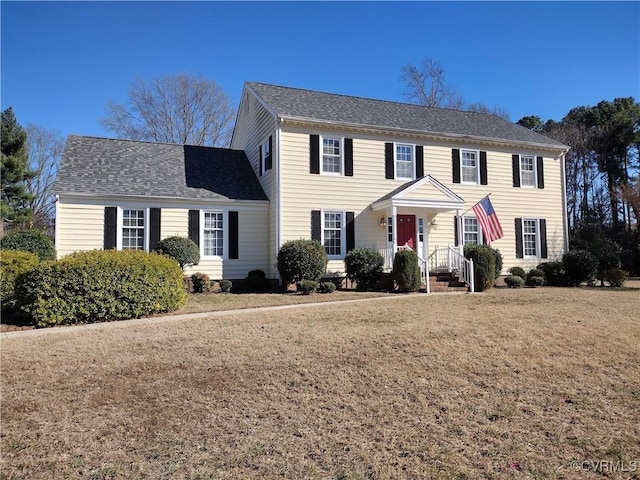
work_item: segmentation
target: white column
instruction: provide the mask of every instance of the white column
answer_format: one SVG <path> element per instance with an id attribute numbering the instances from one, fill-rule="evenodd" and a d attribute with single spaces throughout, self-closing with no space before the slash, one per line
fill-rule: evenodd
<path id="1" fill-rule="evenodd" d="M 397 207 L 393 206 L 392 209 L 393 228 L 392 229 L 393 242 L 392 245 L 392 253 L 394 256 L 397 249 L 397 229 L 398 225 L 397 218 Z"/>

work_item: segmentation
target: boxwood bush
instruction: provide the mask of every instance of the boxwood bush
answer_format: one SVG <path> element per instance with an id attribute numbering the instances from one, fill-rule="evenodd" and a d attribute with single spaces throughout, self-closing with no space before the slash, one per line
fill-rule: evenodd
<path id="1" fill-rule="evenodd" d="M 563 263 L 559 261 L 552 261 L 550 262 L 544 262 L 538 265 L 537 269 L 543 272 L 543 276 L 547 285 L 556 286 L 562 286 L 566 284 L 566 280 Z"/>
<path id="2" fill-rule="evenodd" d="M 527 279 L 526 284 L 527 286 L 535 288 L 535 287 L 544 285 L 544 278 L 540 276 L 529 276 Z"/>
<path id="3" fill-rule="evenodd" d="M 383 272 L 384 258 L 381 253 L 372 248 L 364 247 L 359 247 L 348 252 L 345 258 L 345 266 L 347 277 L 351 280 L 356 282 L 358 290 L 375 289 Z"/>
<path id="4" fill-rule="evenodd" d="M 155 249 L 156 252 L 170 257 L 176 260 L 182 270 L 187 266 L 199 265 L 200 257 L 200 251 L 198 246 L 193 241 L 188 238 L 179 236 L 171 236 L 160 241 Z"/>
<path id="5" fill-rule="evenodd" d="M 14 308 L 16 303 L 15 294 L 15 283 L 18 276 L 34 268 L 38 265 L 38 258 L 37 254 L 23 251 L 13 250 L 5 250 L 0 253 L 0 299 L 3 310 L 9 310 Z"/>
<path id="6" fill-rule="evenodd" d="M 563 263 L 567 282 L 569 286 L 578 286 L 584 282 L 590 282 L 595 280 L 597 274 L 598 264 L 598 259 L 588 251 L 584 250 L 573 250 L 563 254 Z"/>
<path id="7" fill-rule="evenodd" d="M 318 281 L 325 272 L 328 261 L 326 251 L 320 242 L 316 240 L 309 240 L 302 239 L 285 242 L 282 246 L 277 255 L 277 267 L 284 285 L 286 287 L 291 284 L 303 280 L 309 280 Z"/>
<path id="8" fill-rule="evenodd" d="M 230 292 L 233 285 L 231 281 L 226 279 L 224 279 L 219 282 L 219 286 L 222 293 L 228 293 Z"/>
<path id="9" fill-rule="evenodd" d="M 319 282 L 312 280 L 301 280 L 296 282 L 296 286 L 297 292 L 306 295 L 310 295 L 311 293 L 315 293 L 319 286 Z"/>
<path id="10" fill-rule="evenodd" d="M 58 261 L 45 261 L 19 277 L 16 283 L 16 296 L 19 308 L 24 312 L 39 326 L 135 318 L 155 313 L 173 311 L 184 305 L 187 298 L 184 287 L 182 271 L 176 262 L 164 256 L 135 250 L 115 251 L 97 250 L 72 254 Z"/>
<path id="11" fill-rule="evenodd" d="M 520 277 L 524 281 L 525 281 L 527 277 L 525 272 L 523 268 L 518 266 L 513 266 L 515 267 L 511 267 L 508 271 L 512 276 L 516 276 Z"/>
<path id="12" fill-rule="evenodd" d="M 398 286 L 399 290 L 403 292 L 415 292 L 419 291 L 421 283 L 421 277 L 418 258 L 417 254 L 413 250 L 407 249 L 397 250 L 394 258 L 393 267 L 393 277 Z"/>
<path id="13" fill-rule="evenodd" d="M 329 281 L 330 282 L 322 282 L 320 283 L 318 291 L 321 293 L 333 293 L 336 289 L 337 288 L 335 284 L 334 283 Z"/>
<path id="14" fill-rule="evenodd" d="M 495 282 L 496 277 L 495 268 L 495 255 L 492 248 L 486 245 L 472 244 L 464 246 L 464 256 L 469 259 L 473 260 L 474 272 L 474 279 L 475 291 L 481 292 L 492 287 Z"/>
<path id="15" fill-rule="evenodd" d="M 39 230 L 26 230 L 11 233 L 3 237 L 0 241 L 0 247 L 4 250 L 15 250 L 34 253 L 38 256 L 39 260 L 56 260 L 56 252 L 55 245 L 52 239 L 43 232 Z"/>
<path id="16" fill-rule="evenodd" d="M 506 285 L 510 288 L 519 288 L 523 287 L 525 283 L 523 279 L 518 275 L 509 275 L 504 278 L 504 281 Z"/>

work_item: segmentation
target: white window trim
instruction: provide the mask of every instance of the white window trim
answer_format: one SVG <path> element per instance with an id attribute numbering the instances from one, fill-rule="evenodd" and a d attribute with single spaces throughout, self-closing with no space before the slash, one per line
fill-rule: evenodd
<path id="1" fill-rule="evenodd" d="M 261 147 L 262 157 L 261 162 L 262 160 L 262 176 L 266 175 L 269 172 L 273 169 L 273 167 L 269 169 L 266 168 L 266 160 L 267 156 L 266 151 L 268 149 L 269 143 L 269 137 L 267 137 L 266 140 L 261 143 Z M 272 166 L 273 164 L 273 153 L 269 152 L 272 157 Z"/>
<path id="2" fill-rule="evenodd" d="M 344 164 L 344 137 L 332 136 L 324 136 L 320 135 L 320 170 L 320 174 L 324 175 L 333 176 L 344 176 L 345 165 Z M 331 140 L 339 140 L 340 150 L 339 160 L 340 166 L 340 172 L 330 172 L 324 171 L 324 139 Z"/>
<path id="3" fill-rule="evenodd" d="M 144 211 L 144 251 L 149 251 L 149 232 L 150 228 L 149 221 L 150 208 L 130 205 L 117 205 L 117 221 L 116 244 L 116 250 L 123 250 L 123 230 L 124 226 L 123 224 L 124 210 L 140 210 Z"/>
<path id="4" fill-rule="evenodd" d="M 461 184 L 474 185 L 480 185 L 480 150 L 468 149 L 460 149 L 460 180 Z M 476 164 L 475 168 L 476 172 L 476 182 L 464 181 L 464 169 L 469 168 L 463 165 L 463 152 L 471 152 L 475 154 L 475 160 Z"/>
<path id="5" fill-rule="evenodd" d="M 465 226 L 465 219 L 472 219 L 476 220 L 478 228 L 477 235 L 478 233 L 478 244 L 481 245 L 484 243 L 482 227 L 481 226 L 475 215 L 464 215 L 462 218 L 462 245 L 466 245 L 465 235 L 466 231 Z"/>
<path id="6" fill-rule="evenodd" d="M 520 188 L 537 188 L 537 159 L 535 155 L 527 154 L 520 154 L 519 157 L 520 184 Z M 522 163 L 523 157 L 528 157 L 532 158 L 533 174 L 533 185 L 523 185 L 523 172 Z"/>
<path id="7" fill-rule="evenodd" d="M 324 248 L 325 238 L 325 214 L 330 213 L 336 213 L 341 215 L 342 224 L 341 227 L 340 236 L 341 246 L 339 255 L 333 255 L 327 254 L 328 259 L 335 260 L 344 259 L 346 255 L 346 211 L 338 209 L 326 209 L 321 211 L 321 242 Z"/>
<path id="8" fill-rule="evenodd" d="M 540 218 L 522 218 L 522 229 L 521 233 L 522 243 L 522 253 L 524 259 L 540 259 L 541 257 L 540 222 Z M 536 255 L 527 255 L 525 249 L 525 221 L 534 221 L 536 229 L 535 237 L 536 249 Z M 526 234 L 527 235 L 531 234 Z"/>
<path id="9" fill-rule="evenodd" d="M 199 216 L 199 225 L 200 251 L 201 259 L 206 260 L 227 260 L 229 247 L 228 244 L 229 231 L 228 226 L 228 211 L 224 209 L 201 209 Z M 205 255 L 204 229 L 205 223 L 205 213 L 222 213 L 223 217 L 223 256 L 215 255 Z"/>
<path id="10" fill-rule="evenodd" d="M 394 177 L 396 180 L 409 181 L 415 179 L 416 151 L 416 145 L 408 143 L 396 142 L 394 145 Z M 411 169 L 412 175 L 409 177 L 401 177 L 397 175 L 398 170 L 397 165 L 398 160 L 397 157 L 397 150 L 398 146 L 406 146 L 411 147 L 412 153 L 411 165 Z"/>

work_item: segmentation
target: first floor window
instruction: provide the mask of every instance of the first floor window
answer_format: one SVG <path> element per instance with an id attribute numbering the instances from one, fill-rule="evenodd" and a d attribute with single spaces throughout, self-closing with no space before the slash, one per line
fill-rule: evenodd
<path id="1" fill-rule="evenodd" d="M 473 217 L 463 217 L 463 232 L 464 244 L 478 244 L 482 243 L 481 234 L 481 230 L 477 218 Z"/>
<path id="2" fill-rule="evenodd" d="M 526 155 L 521 155 L 520 160 L 520 174 L 521 186 L 525 186 L 536 187 L 536 179 L 535 164 L 534 157 Z"/>
<path id="3" fill-rule="evenodd" d="M 463 183 L 478 183 L 478 164 L 477 151 L 465 150 L 461 150 L 461 173 L 462 177 L 461 179 Z"/>
<path id="4" fill-rule="evenodd" d="M 342 167 L 341 146 L 341 140 L 338 138 L 323 138 L 322 141 L 323 148 L 322 165 L 322 173 L 330 173 L 341 174 Z"/>
<path id="5" fill-rule="evenodd" d="M 223 212 L 204 212 L 204 227 L 203 231 L 204 237 L 204 256 L 223 256 L 224 250 L 224 227 Z"/>
<path id="6" fill-rule="evenodd" d="M 413 153 L 413 145 L 401 144 L 396 144 L 396 178 L 409 179 L 413 179 L 414 170 L 413 163 L 414 158 Z"/>
<path id="7" fill-rule="evenodd" d="M 143 210 L 123 209 L 122 228 L 122 249 L 137 249 L 144 250 L 145 246 L 145 231 L 144 227 L 145 223 L 145 211 Z"/>
<path id="8" fill-rule="evenodd" d="M 340 256 L 342 253 L 342 234 L 344 221 L 342 212 L 324 212 L 323 225 L 323 244 L 328 256 Z"/>
<path id="9" fill-rule="evenodd" d="M 538 235 L 538 221 L 534 219 L 523 219 L 523 252 L 525 257 L 537 257 L 538 255 L 537 241 Z"/>

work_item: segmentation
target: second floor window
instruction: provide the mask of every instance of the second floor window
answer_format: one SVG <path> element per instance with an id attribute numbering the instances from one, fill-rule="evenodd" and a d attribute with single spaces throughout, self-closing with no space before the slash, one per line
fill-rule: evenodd
<path id="1" fill-rule="evenodd" d="M 461 177 L 463 183 L 471 183 L 478 184 L 478 152 L 471 150 L 461 150 L 460 154 L 461 158 Z"/>
<path id="2" fill-rule="evenodd" d="M 342 169 L 341 138 L 322 138 L 322 172 L 325 173 L 342 174 Z"/>
<path id="3" fill-rule="evenodd" d="M 407 179 L 414 179 L 414 167 L 413 162 L 414 158 L 413 153 L 413 145 L 401 144 L 396 144 L 396 159 L 395 166 L 396 178 Z"/>
<path id="4" fill-rule="evenodd" d="M 521 155 L 520 160 L 520 176 L 521 186 L 536 187 L 536 182 L 535 161 L 533 156 L 525 155 Z"/>
<path id="5" fill-rule="evenodd" d="M 143 210 L 123 209 L 122 225 L 122 249 L 138 249 L 143 250 L 145 247 L 145 211 Z"/>

